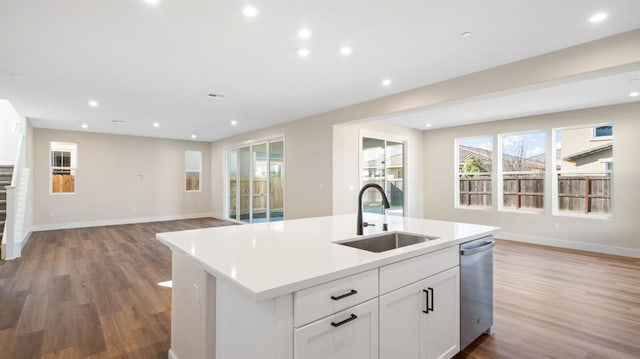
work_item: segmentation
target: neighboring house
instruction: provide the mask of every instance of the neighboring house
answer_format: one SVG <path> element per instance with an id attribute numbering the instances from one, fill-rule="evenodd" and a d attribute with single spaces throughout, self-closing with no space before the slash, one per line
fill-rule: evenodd
<path id="1" fill-rule="evenodd" d="M 613 135 L 612 130 L 612 126 L 599 126 L 574 129 L 568 129 L 562 130 L 561 166 L 563 170 L 605 171 L 612 169 L 613 158 L 612 153 L 612 141 Z"/>
<path id="2" fill-rule="evenodd" d="M 503 162 L 505 169 L 516 171 L 543 171 L 545 168 L 545 161 L 544 154 L 525 158 L 504 154 L 503 157 Z M 459 148 L 459 167 L 461 170 L 465 163 L 470 157 L 474 156 L 479 159 L 487 172 L 492 172 L 492 151 L 479 148 L 460 145 Z"/>

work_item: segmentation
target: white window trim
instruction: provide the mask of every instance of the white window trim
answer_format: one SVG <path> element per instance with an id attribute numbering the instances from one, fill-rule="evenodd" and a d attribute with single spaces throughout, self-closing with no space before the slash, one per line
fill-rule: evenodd
<path id="1" fill-rule="evenodd" d="M 48 187 L 50 195 L 58 196 L 73 195 L 77 194 L 78 190 L 78 169 L 79 165 L 78 163 L 79 159 L 78 156 L 79 148 L 78 143 L 74 142 L 54 141 L 49 141 L 48 161 L 49 163 Z M 75 144 L 75 148 L 76 166 L 71 165 L 69 168 L 74 175 L 74 192 L 53 192 L 52 184 L 53 180 L 53 169 L 57 168 L 51 165 L 51 154 L 54 150 L 52 148 L 52 142 L 63 143 L 71 143 Z M 63 150 L 55 150 L 57 151 L 64 152 Z M 58 168 L 66 168 L 68 167 L 56 167 Z"/>
<path id="2" fill-rule="evenodd" d="M 487 211 L 494 209 L 496 205 L 495 187 L 496 183 L 495 179 L 496 147 L 495 135 L 478 135 L 480 136 L 463 137 L 454 139 L 454 209 L 482 210 Z M 491 181 L 491 206 L 464 206 L 460 204 L 460 175 L 465 174 L 465 172 L 460 172 L 459 163 L 460 162 L 459 155 L 459 147 L 460 141 L 471 139 L 478 139 L 481 138 L 487 138 L 491 139 L 492 145 L 491 157 L 492 163 L 492 172 L 483 172 L 480 174 L 489 174 Z"/>
<path id="3" fill-rule="evenodd" d="M 567 173 L 584 174 L 604 174 L 613 175 L 613 171 L 606 169 L 608 163 L 613 163 L 613 158 L 601 161 L 606 170 L 601 171 L 557 170 L 558 165 L 556 156 L 557 146 L 557 132 L 562 130 L 579 129 L 593 127 L 592 136 L 595 136 L 595 128 L 602 126 L 615 126 L 612 121 L 607 123 L 578 125 L 552 128 L 552 154 L 552 173 L 551 188 L 552 210 L 551 212 L 553 216 L 564 217 L 588 219 L 610 220 L 613 218 L 615 202 L 614 199 L 614 187 L 611 188 L 611 201 L 610 212 L 607 214 L 575 213 L 571 212 L 561 212 L 559 209 L 558 186 L 557 178 L 559 174 Z M 613 135 L 605 137 L 592 138 L 591 141 L 608 140 L 613 140 Z"/>
<path id="4" fill-rule="evenodd" d="M 190 192 L 188 193 L 197 192 L 202 192 L 202 175 L 204 159 L 203 151 L 195 150 L 186 150 L 184 151 L 185 157 L 185 164 L 183 182 L 184 188 L 184 192 Z M 200 168 L 198 171 L 199 180 L 198 183 L 198 189 L 196 190 L 187 190 L 186 182 L 187 172 L 195 172 L 195 170 L 188 170 L 186 167 L 186 153 L 189 152 L 199 152 L 200 154 Z"/>
<path id="5" fill-rule="evenodd" d="M 525 213 L 542 214 L 546 213 L 547 208 L 548 186 L 547 184 L 548 180 L 548 161 L 545 160 L 545 171 L 503 171 L 503 137 L 515 135 L 523 135 L 535 133 L 545 133 L 545 151 L 547 151 L 549 146 L 548 137 L 548 131 L 543 129 L 537 129 L 535 130 L 520 131 L 514 132 L 497 134 L 496 139 L 496 150 L 497 164 L 496 168 L 497 184 L 497 196 L 498 212 L 520 213 Z M 539 209 L 520 208 L 504 207 L 504 185 L 503 183 L 505 174 L 518 174 L 541 173 L 543 176 L 543 208 Z M 549 154 L 545 153 L 546 159 L 548 159 Z"/>
<path id="6" fill-rule="evenodd" d="M 598 127 L 610 126 L 614 127 L 612 123 L 604 123 L 606 124 L 595 125 L 594 124 L 592 128 L 591 141 L 604 141 L 611 140 L 613 139 L 613 135 L 601 136 L 596 136 L 596 131 Z M 592 127 L 588 125 L 586 126 L 580 126 L 575 128 L 583 128 Z M 566 129 L 568 128 L 564 128 L 562 129 Z"/>

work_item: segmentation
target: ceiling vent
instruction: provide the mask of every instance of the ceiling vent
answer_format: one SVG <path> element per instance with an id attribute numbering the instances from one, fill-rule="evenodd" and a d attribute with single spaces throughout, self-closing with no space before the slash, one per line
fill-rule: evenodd
<path id="1" fill-rule="evenodd" d="M 209 93 L 207 96 L 210 98 L 218 99 L 222 99 L 226 97 L 227 96 L 223 94 L 213 93 Z"/>

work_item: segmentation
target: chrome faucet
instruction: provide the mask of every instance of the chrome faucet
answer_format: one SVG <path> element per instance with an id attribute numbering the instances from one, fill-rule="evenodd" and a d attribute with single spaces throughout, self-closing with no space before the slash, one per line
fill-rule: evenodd
<path id="1" fill-rule="evenodd" d="M 379 185 L 374 183 L 369 183 L 364 185 L 359 192 L 358 203 L 357 231 L 357 235 L 363 235 L 363 228 L 369 226 L 374 226 L 374 224 L 369 224 L 365 222 L 363 223 L 363 208 L 362 200 L 364 192 L 369 188 L 373 188 L 378 190 L 382 196 L 382 200 L 384 208 L 386 209 L 390 208 L 389 203 L 383 188 Z"/>

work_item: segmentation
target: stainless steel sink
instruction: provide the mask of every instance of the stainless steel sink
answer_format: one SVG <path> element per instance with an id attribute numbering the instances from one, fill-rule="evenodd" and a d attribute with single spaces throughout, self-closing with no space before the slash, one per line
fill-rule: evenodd
<path id="1" fill-rule="evenodd" d="M 420 236 L 416 235 L 398 232 L 388 232 L 390 233 L 378 234 L 369 236 L 358 239 L 353 239 L 340 242 L 335 242 L 338 244 L 373 252 L 382 252 L 419 243 L 428 242 L 426 241 L 437 239 L 438 237 L 425 236 L 421 235 Z"/>

